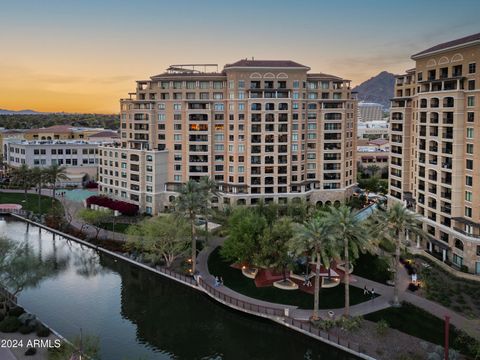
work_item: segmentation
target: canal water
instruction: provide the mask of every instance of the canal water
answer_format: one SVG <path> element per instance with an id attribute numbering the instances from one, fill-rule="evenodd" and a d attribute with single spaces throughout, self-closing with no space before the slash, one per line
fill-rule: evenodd
<path id="1" fill-rule="evenodd" d="M 165 278 L 58 236 L 33 226 L 27 230 L 27 225 L 19 221 L 0 219 L 0 234 L 16 242 L 25 242 L 42 262 L 50 262 L 54 270 L 35 287 L 25 289 L 19 296 L 19 303 L 67 338 L 72 339 L 83 333 L 100 337 L 101 360 L 197 359 L 330 359 L 328 360 L 355 358 L 315 340 L 268 321 L 245 315 L 222 306 L 201 293 Z"/>

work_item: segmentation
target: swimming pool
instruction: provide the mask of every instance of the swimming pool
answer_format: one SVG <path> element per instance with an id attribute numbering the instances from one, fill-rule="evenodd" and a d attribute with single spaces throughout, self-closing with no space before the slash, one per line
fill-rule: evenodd
<path id="1" fill-rule="evenodd" d="M 71 190 L 59 190 L 56 192 L 58 197 L 61 193 L 65 193 L 65 198 L 68 200 L 76 202 L 82 202 L 87 198 L 93 195 L 97 195 L 97 190 L 95 189 L 90 190 L 84 189 L 75 189 Z"/>

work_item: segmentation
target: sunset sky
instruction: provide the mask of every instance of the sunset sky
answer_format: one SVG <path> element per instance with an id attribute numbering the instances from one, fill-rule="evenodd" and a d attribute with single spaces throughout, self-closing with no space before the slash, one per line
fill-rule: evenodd
<path id="1" fill-rule="evenodd" d="M 480 32 L 480 0 L 408 0 L 404 1 L 356 0 L 331 1 L 317 0 L 245 0 L 239 1 L 199 0 L 166 1 L 158 0 L 17 0 L 2 1 L 0 9 L 0 108 L 21 110 L 118 113 L 118 100 L 135 89 L 134 81 L 160 73 L 170 64 L 191 63 L 217 63 L 222 67 L 226 63 L 253 56 L 257 59 L 290 59 L 310 66 L 312 70 L 335 74 L 353 80 L 354 86 L 384 70 L 399 73 L 412 66 L 409 55 L 435 44 L 471 34 Z"/>

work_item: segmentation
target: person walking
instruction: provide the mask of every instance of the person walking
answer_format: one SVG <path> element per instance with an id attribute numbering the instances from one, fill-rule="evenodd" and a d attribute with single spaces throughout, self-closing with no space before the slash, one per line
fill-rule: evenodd
<path id="1" fill-rule="evenodd" d="M 366 285 L 364 287 L 364 296 L 369 294 L 369 292 Z"/>
<path id="2" fill-rule="evenodd" d="M 372 288 L 371 293 L 371 299 L 374 300 L 375 296 L 375 292 L 374 288 Z"/>

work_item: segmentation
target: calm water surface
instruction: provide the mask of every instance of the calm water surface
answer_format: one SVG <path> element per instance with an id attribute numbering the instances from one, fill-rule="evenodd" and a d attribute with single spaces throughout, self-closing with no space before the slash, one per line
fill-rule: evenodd
<path id="1" fill-rule="evenodd" d="M 101 360 L 189 359 L 352 359 L 352 357 L 326 345 L 270 322 L 245 315 L 221 306 L 199 292 L 121 261 L 117 261 L 110 257 L 58 236 L 54 240 L 52 233 L 30 226 L 28 233 L 26 223 L 10 220 L 0 220 L 0 234 L 20 243 L 26 241 L 38 257 L 55 265 L 56 272 L 41 282 L 37 287 L 24 290 L 19 297 L 20 303 L 67 338 L 72 339 L 79 335 L 81 328 L 83 333 L 100 336 Z"/>

